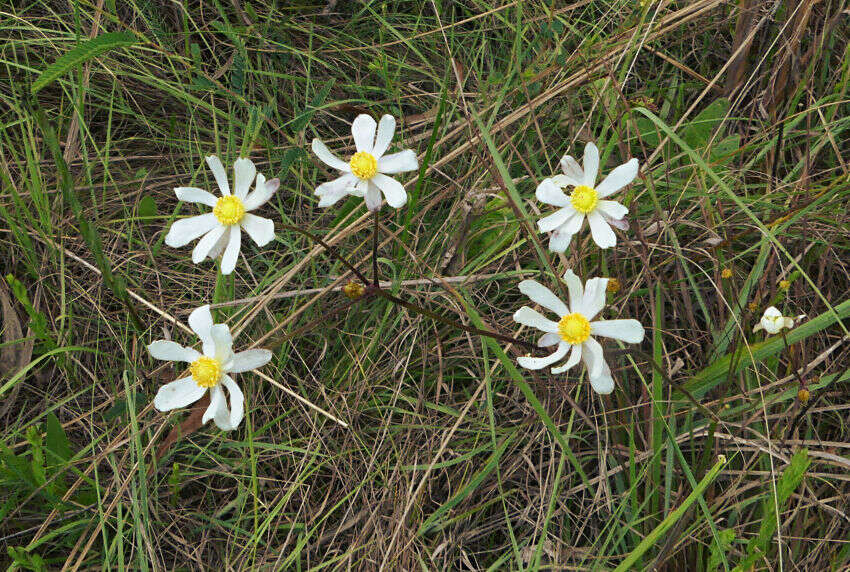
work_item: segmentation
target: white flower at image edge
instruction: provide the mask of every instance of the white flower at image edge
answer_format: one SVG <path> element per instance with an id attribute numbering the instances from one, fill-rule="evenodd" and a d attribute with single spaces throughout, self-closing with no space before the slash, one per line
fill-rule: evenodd
<path id="1" fill-rule="evenodd" d="M 592 141 L 585 146 L 583 168 L 571 155 L 564 155 L 560 162 L 563 173 L 544 180 L 538 185 L 535 194 L 537 199 L 545 204 L 561 207 L 557 211 L 538 220 L 539 232 L 551 232 L 549 250 L 556 252 L 565 252 L 571 242 L 573 236 L 579 232 L 586 218 L 594 241 L 600 248 L 608 248 L 616 245 L 616 237 L 611 225 L 625 231 L 629 227 L 624 218 L 628 212 L 628 208 L 616 201 L 604 199 L 631 183 L 638 174 L 638 161 L 634 158 L 616 168 L 596 187 L 599 164 L 599 151 Z M 566 187 L 574 187 L 569 196 L 562 191 Z"/>
<path id="2" fill-rule="evenodd" d="M 181 247 L 203 235 L 192 252 L 193 263 L 198 264 L 206 258 L 214 259 L 221 255 L 221 273 L 227 275 L 234 270 L 241 247 L 241 230 L 245 231 L 259 247 L 264 246 L 274 239 L 274 224 L 272 220 L 255 215 L 250 212 L 265 204 L 279 188 L 279 180 L 275 178 L 267 181 L 263 175 L 257 173 L 253 162 L 246 158 L 237 159 L 234 164 L 234 190 L 232 194 L 224 167 L 217 156 L 207 156 L 206 161 L 215 178 L 221 193 L 220 197 L 197 187 L 178 187 L 174 189 L 177 197 L 181 201 L 204 204 L 213 208 L 212 212 L 179 220 L 173 223 L 165 239 L 166 244 L 172 247 Z M 255 191 L 249 193 L 250 188 L 256 179 Z"/>
<path id="3" fill-rule="evenodd" d="M 753 329 L 754 333 L 763 329 L 768 334 L 774 335 L 779 333 L 783 328 L 790 329 L 794 327 L 795 321 L 802 320 L 806 315 L 801 315 L 796 318 L 784 317 L 776 307 L 772 306 L 766 309 L 759 323 Z"/>
<path id="4" fill-rule="evenodd" d="M 564 364 L 551 370 L 553 374 L 563 373 L 583 361 L 586 366 L 591 385 L 595 391 L 601 394 L 610 394 L 615 387 L 610 368 L 604 358 L 602 346 L 592 336 L 599 336 L 619 340 L 628 343 L 641 343 L 645 334 L 644 327 L 636 319 L 594 320 L 604 307 L 608 278 L 591 278 L 583 288 L 580 280 L 571 270 L 567 270 L 563 278 L 569 294 L 569 305 L 560 300 L 552 291 L 534 280 L 523 280 L 518 288 L 534 302 L 556 314 L 560 320 L 554 322 L 528 306 L 523 306 L 512 317 L 517 322 L 545 332 L 538 342 L 539 347 L 556 346 L 555 352 L 546 357 L 519 357 L 518 364 L 527 369 L 536 370 L 544 368 L 559 361 L 571 353 Z"/>
<path id="5" fill-rule="evenodd" d="M 176 342 L 163 340 L 153 342 L 148 347 L 151 357 L 161 360 L 189 362 L 190 375 L 160 387 L 154 399 L 154 406 L 161 412 L 188 406 L 202 398 L 207 391 L 211 391 L 210 404 L 201 419 L 205 425 L 211 418 L 221 430 L 232 430 L 237 428 L 244 416 L 244 395 L 231 375 L 256 369 L 268 363 L 274 355 L 267 349 L 252 349 L 237 353 L 232 352 L 232 337 L 227 324 L 214 324 L 208 304 L 193 311 L 189 317 L 189 325 L 202 342 L 202 352 L 182 346 Z M 227 388 L 230 398 L 229 408 L 223 387 Z"/>
<path id="6" fill-rule="evenodd" d="M 347 195 L 363 197 L 369 211 L 376 212 L 382 207 L 382 193 L 390 207 L 399 208 L 406 204 L 408 196 L 404 186 L 389 175 L 417 170 L 419 166 L 415 153 L 409 149 L 396 153 L 385 155 L 394 136 L 396 121 L 391 115 L 383 115 L 378 125 L 370 115 L 362 114 L 356 117 L 352 124 L 352 133 L 357 151 L 347 163 L 334 155 L 320 139 L 312 139 L 312 149 L 318 158 L 330 167 L 341 172 L 341 176 L 316 188 L 315 195 L 320 197 L 318 207 L 330 207 Z"/>

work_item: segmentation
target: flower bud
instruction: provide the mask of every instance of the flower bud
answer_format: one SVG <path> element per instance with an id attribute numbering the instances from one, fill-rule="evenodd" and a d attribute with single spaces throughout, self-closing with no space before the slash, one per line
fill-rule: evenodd
<path id="1" fill-rule="evenodd" d="M 358 282 L 352 280 L 345 285 L 342 290 L 345 296 L 352 300 L 356 300 L 362 297 L 365 293 L 365 287 Z"/>

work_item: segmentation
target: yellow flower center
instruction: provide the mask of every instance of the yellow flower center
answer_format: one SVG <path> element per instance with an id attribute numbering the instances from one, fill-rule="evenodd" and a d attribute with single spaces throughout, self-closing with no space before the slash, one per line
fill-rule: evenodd
<path id="1" fill-rule="evenodd" d="M 245 214 L 245 209 L 241 200 L 237 196 L 229 195 L 219 198 L 213 210 L 215 216 L 222 225 L 231 225 L 236 224 L 241 221 Z"/>
<path id="2" fill-rule="evenodd" d="M 192 377 L 200 388 L 212 388 L 217 384 L 221 375 L 221 370 L 220 363 L 215 359 L 203 356 L 191 363 L 190 370 Z"/>
<path id="3" fill-rule="evenodd" d="M 596 208 L 598 201 L 598 196 L 597 192 L 594 188 L 584 185 L 578 185 L 571 194 L 571 203 L 574 209 L 584 214 L 587 214 Z"/>
<path id="4" fill-rule="evenodd" d="M 354 154 L 350 161 L 350 167 L 353 174 L 362 180 L 367 180 L 372 178 L 377 172 L 377 160 L 372 154 L 360 151 Z"/>
<path id="5" fill-rule="evenodd" d="M 590 335 L 590 324 L 586 317 L 579 313 L 571 313 L 562 317 L 558 324 L 558 332 L 561 338 L 566 342 L 573 345 L 577 345 L 582 343 L 588 339 Z"/>

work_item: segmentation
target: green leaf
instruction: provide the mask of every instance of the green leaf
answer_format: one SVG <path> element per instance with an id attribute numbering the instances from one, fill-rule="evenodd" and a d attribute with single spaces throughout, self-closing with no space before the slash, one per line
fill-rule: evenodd
<path id="1" fill-rule="evenodd" d="M 635 562 L 665 534 L 678 520 L 682 518 L 693 503 L 701 496 L 703 492 L 714 480 L 726 462 L 725 458 L 721 457 L 683 502 L 680 506 L 674 510 L 651 532 L 641 542 L 616 568 L 614 572 L 624 572 L 632 569 Z"/>
<path id="2" fill-rule="evenodd" d="M 430 515 L 420 527 L 417 533 L 417 537 L 425 534 L 436 525 L 440 518 L 473 492 L 483 481 L 497 466 L 500 459 L 509 444 L 517 434 L 515 432 L 508 435 L 493 453 L 484 466 L 462 489 L 447 502 L 439 507 L 434 513 Z"/>
<path id="3" fill-rule="evenodd" d="M 741 572 L 748 569 L 757 561 L 763 558 L 767 552 L 777 528 L 777 515 L 782 512 L 785 504 L 792 494 L 800 485 L 811 462 L 807 449 L 803 448 L 795 453 L 788 466 L 783 472 L 776 484 L 775 494 L 769 494 L 765 503 L 760 527 L 758 535 L 750 540 L 747 548 L 748 557 L 735 568 L 732 572 Z"/>
<path id="4" fill-rule="evenodd" d="M 133 45 L 139 42 L 136 36 L 129 32 L 114 32 L 103 34 L 76 46 L 61 56 L 52 64 L 46 68 L 32 85 L 31 92 L 34 94 L 54 81 L 68 71 L 76 66 L 92 59 L 105 52 L 115 48 Z"/>
<path id="5" fill-rule="evenodd" d="M 726 98 L 721 98 L 716 100 L 698 114 L 682 131 L 682 139 L 690 146 L 695 149 L 699 149 L 705 147 L 710 140 L 715 129 L 719 126 L 726 114 L 729 108 L 729 102 Z"/>
<path id="6" fill-rule="evenodd" d="M 158 212 L 156 203 L 154 199 L 149 195 L 144 195 L 141 199 L 139 203 L 137 211 L 139 217 L 148 218 L 156 216 Z"/>
<path id="7" fill-rule="evenodd" d="M 60 422 L 54 413 L 48 413 L 46 424 L 46 438 L 45 447 L 53 454 L 48 456 L 48 464 L 56 464 L 57 460 L 66 461 L 70 459 L 72 455 L 71 444 Z"/>

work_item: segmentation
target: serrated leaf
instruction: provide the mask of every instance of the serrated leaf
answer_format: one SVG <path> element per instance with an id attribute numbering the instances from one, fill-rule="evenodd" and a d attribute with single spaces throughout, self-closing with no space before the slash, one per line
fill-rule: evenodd
<path id="1" fill-rule="evenodd" d="M 115 48 L 128 46 L 138 43 L 137 37 L 129 32 L 114 32 L 101 35 L 76 46 L 61 56 L 52 64 L 46 68 L 32 85 L 31 92 L 34 94 L 74 67 L 92 59 L 105 52 Z"/>

